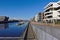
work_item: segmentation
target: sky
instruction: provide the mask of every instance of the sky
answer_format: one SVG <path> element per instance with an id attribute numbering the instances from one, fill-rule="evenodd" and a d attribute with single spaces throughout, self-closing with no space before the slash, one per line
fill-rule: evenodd
<path id="1" fill-rule="evenodd" d="M 33 17 L 40 12 L 43 12 L 44 11 L 44 7 L 50 2 L 57 2 L 59 0 L 0 0 L 0 16 L 9 16 L 7 17 L 11 18 L 24 19 L 29 19 Z"/>

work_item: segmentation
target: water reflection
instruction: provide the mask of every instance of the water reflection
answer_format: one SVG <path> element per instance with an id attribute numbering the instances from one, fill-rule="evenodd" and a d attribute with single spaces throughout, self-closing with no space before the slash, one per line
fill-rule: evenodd
<path id="1" fill-rule="evenodd" d="M 0 24 L 0 37 L 18 37 L 22 36 L 22 35 L 25 30 L 28 23 L 26 23 L 20 26 L 16 26 L 16 23 L 18 22 L 13 22 L 15 23 L 6 23 Z"/>
<path id="2" fill-rule="evenodd" d="M 8 23 L 1 23 L 0 25 L 0 29 L 6 29 L 8 27 Z"/>

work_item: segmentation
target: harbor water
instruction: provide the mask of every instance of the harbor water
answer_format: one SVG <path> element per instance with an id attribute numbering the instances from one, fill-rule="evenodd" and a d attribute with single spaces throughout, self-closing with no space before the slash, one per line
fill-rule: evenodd
<path id="1" fill-rule="evenodd" d="M 17 26 L 16 24 L 19 22 L 14 22 L 12 23 L 8 23 L 0 24 L 0 37 L 18 37 L 22 36 L 22 35 L 24 32 L 28 24 L 28 22 L 25 23 L 25 24 Z"/>

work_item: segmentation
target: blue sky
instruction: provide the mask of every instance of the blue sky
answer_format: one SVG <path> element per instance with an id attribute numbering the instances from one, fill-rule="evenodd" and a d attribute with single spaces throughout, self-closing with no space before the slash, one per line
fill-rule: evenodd
<path id="1" fill-rule="evenodd" d="M 9 16 L 11 18 L 16 18 L 29 19 L 33 17 L 38 13 L 43 11 L 45 6 L 50 2 L 57 2 L 59 0 L 0 0 L 0 16 Z"/>

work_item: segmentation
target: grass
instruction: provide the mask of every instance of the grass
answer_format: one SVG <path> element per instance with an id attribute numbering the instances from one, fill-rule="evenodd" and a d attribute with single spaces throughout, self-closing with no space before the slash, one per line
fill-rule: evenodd
<path id="1" fill-rule="evenodd" d="M 59 21 L 54 24 L 60 24 L 60 21 Z"/>

